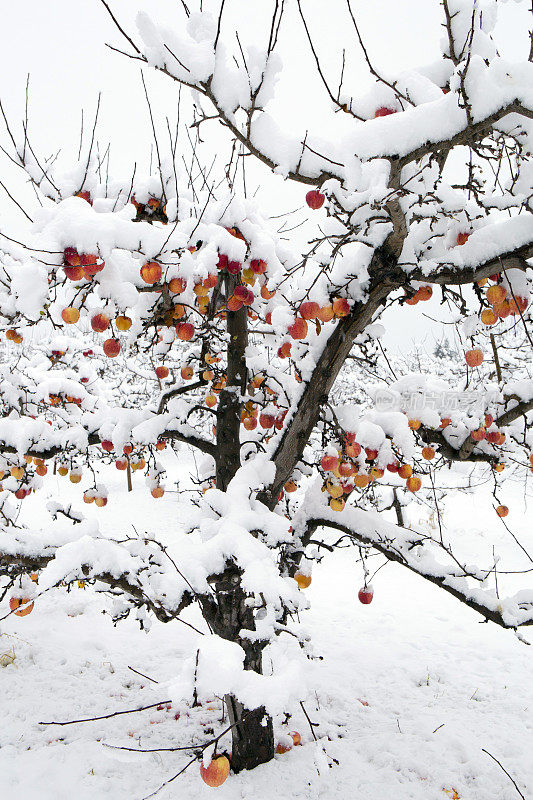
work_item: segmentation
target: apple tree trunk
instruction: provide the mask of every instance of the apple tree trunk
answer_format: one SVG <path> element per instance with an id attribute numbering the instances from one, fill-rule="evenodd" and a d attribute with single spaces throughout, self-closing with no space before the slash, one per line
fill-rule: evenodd
<path id="1" fill-rule="evenodd" d="M 242 630 L 254 630 L 255 626 L 253 609 L 246 602 L 247 596 L 242 587 L 240 571 L 235 567 L 229 566 L 216 582 L 215 587 L 216 603 L 209 621 L 214 632 L 221 637 L 238 643 L 245 651 L 244 668 L 261 674 L 263 642 L 250 641 L 242 636 Z M 272 759 L 274 755 L 274 741 L 272 720 L 263 707 L 248 709 L 232 695 L 226 695 L 225 701 L 232 730 L 232 748 L 231 765 L 234 772 L 251 769 Z"/>

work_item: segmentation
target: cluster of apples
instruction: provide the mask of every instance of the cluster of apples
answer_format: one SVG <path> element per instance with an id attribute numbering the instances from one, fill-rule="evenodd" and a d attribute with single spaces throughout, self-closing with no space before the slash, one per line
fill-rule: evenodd
<path id="1" fill-rule="evenodd" d="M 217 404 L 219 394 L 226 385 L 226 374 L 216 366 L 221 360 L 219 356 L 208 351 L 203 354 L 199 369 L 199 375 L 203 381 L 207 382 L 208 386 L 204 401 L 207 407 L 212 408 Z M 192 379 L 195 374 L 193 366 L 189 363 L 181 367 L 180 373 L 183 380 L 188 381 Z"/>
<path id="2" fill-rule="evenodd" d="M 412 306 L 416 305 L 420 302 L 428 301 L 432 298 L 433 291 L 430 285 L 423 285 L 417 289 L 414 295 L 410 296 L 406 295 L 404 299 L 405 304 Z"/>
<path id="3" fill-rule="evenodd" d="M 104 269 L 105 261 L 96 254 L 80 253 L 73 247 L 66 247 L 63 254 L 64 261 L 63 270 L 67 278 L 74 282 L 91 281 L 96 274 Z M 94 332 L 104 332 L 109 328 L 111 320 L 105 312 L 97 312 L 91 318 L 90 323 Z M 104 341 L 103 348 L 105 355 L 109 357 L 115 357 L 120 353 L 121 347 L 120 342 L 115 336 Z M 80 310 L 73 306 L 68 306 L 60 313 L 65 324 L 76 324 L 80 318 Z M 121 331 L 128 331 L 133 321 L 127 316 L 118 316 L 115 321 L 116 328 Z"/>
<path id="4" fill-rule="evenodd" d="M 470 435 L 474 441 L 479 442 L 485 440 L 495 447 L 502 446 L 506 440 L 506 435 L 494 423 L 494 416 L 487 412 L 484 416 L 483 423 L 476 429 L 470 431 Z M 430 446 L 424 446 L 421 451 L 422 457 L 426 460 L 432 460 L 436 453 L 434 448 Z M 409 427 L 413 430 L 418 430 L 421 424 L 420 420 L 414 419 L 409 419 Z M 441 431 L 447 428 L 452 422 L 450 418 L 442 418 L 439 427 Z M 498 473 L 504 471 L 505 465 L 500 462 L 496 462 L 493 466 L 494 471 Z M 533 472 L 533 454 L 531 460 L 531 468 Z"/>
<path id="5" fill-rule="evenodd" d="M 478 287 L 483 288 L 488 284 L 489 280 L 494 282 L 485 291 L 485 298 L 490 307 L 482 310 L 480 318 L 484 325 L 489 327 L 497 323 L 499 319 L 504 319 L 510 316 L 515 316 L 525 312 L 528 306 L 528 300 L 520 296 L 509 296 L 506 287 L 500 282 L 500 276 L 495 274 L 490 276 L 490 278 L 481 280 L 477 283 Z"/>
<path id="6" fill-rule="evenodd" d="M 500 446 L 504 444 L 507 436 L 494 425 L 494 420 L 492 414 L 485 414 L 483 424 L 477 429 L 470 432 L 470 436 L 477 442 L 485 440 L 489 443 L 496 446 Z"/>
<path id="7" fill-rule="evenodd" d="M 231 297 L 227 299 L 226 305 L 217 309 L 216 317 L 224 318 L 228 311 L 238 311 L 244 306 L 248 308 L 249 316 L 258 319 L 249 308 L 257 297 L 250 287 L 254 286 L 258 279 L 260 283 L 260 295 L 265 300 L 271 299 L 275 293 L 268 290 L 266 280 L 267 263 L 260 259 L 252 259 L 246 267 L 238 260 L 230 260 L 227 255 L 219 252 L 216 272 L 195 283 L 193 290 L 195 297 L 195 311 L 201 315 L 206 315 L 209 306 L 211 290 L 217 285 L 220 273 L 225 271 L 231 275 L 240 277 L 241 283 L 237 284 Z M 196 326 L 187 318 L 187 307 L 179 302 L 162 315 L 161 322 L 169 327 L 176 324 L 176 334 L 178 338 L 187 341 L 193 338 Z M 140 268 L 141 279 L 147 284 L 160 287 L 163 275 L 161 265 L 156 261 L 149 261 Z M 180 295 L 187 289 L 187 281 L 180 277 L 174 277 L 166 285 L 171 295 Z M 225 228 L 234 237 L 246 241 L 238 228 Z M 201 243 L 195 245 L 188 248 L 190 253 L 196 252 Z"/>
<path id="8" fill-rule="evenodd" d="M 260 297 L 265 301 L 270 301 L 277 292 L 268 288 L 266 274 L 269 265 L 262 259 L 252 259 L 247 266 L 236 260 L 230 260 L 226 254 L 219 253 L 217 265 L 217 274 L 212 274 L 195 284 L 193 291 L 196 297 L 196 309 L 201 315 L 205 315 L 209 306 L 211 290 L 217 285 L 220 273 L 226 271 L 231 275 L 239 277 L 241 282 L 236 285 L 225 306 L 217 310 L 217 317 L 224 318 L 228 311 L 238 311 L 245 306 L 248 310 L 248 316 L 255 320 L 258 316 L 251 307 L 258 295 L 252 289 L 258 283 Z M 350 314 L 350 304 L 346 298 L 337 297 L 323 307 L 313 301 L 303 302 L 294 320 L 288 327 L 288 335 L 296 340 L 304 339 L 308 331 L 308 320 L 324 322 Z M 141 276 L 145 282 L 152 285 L 159 284 L 162 277 L 161 266 L 156 262 L 150 262 L 141 267 Z M 177 322 L 176 333 L 178 338 L 188 341 L 194 337 L 195 327 L 191 320 Z M 187 316 L 186 306 L 177 303 L 170 312 L 165 312 L 164 321 L 169 326 Z M 181 278 L 173 278 L 168 284 L 168 288 L 171 293 L 180 294 L 186 290 L 186 282 Z M 278 356 L 285 358 L 290 356 L 291 344 L 288 340 L 278 350 Z M 229 233 L 239 239 L 246 241 L 238 228 L 225 228 Z M 271 312 L 267 312 L 265 318 L 266 324 L 271 324 Z M 191 253 L 196 251 L 196 247 L 188 247 Z"/>
<path id="9" fill-rule="evenodd" d="M 120 471 L 128 470 L 128 465 L 132 471 L 143 470 L 146 466 L 146 461 L 142 453 L 142 448 L 135 452 L 132 444 L 125 444 L 123 448 L 122 454 L 115 459 L 115 467 Z M 150 489 L 152 497 L 158 499 L 164 495 L 164 489 L 157 481 L 153 481 Z M 113 442 L 109 440 L 105 439 L 101 441 L 101 446 L 104 451 L 108 453 L 114 453 L 115 449 Z M 155 446 L 158 451 L 165 449 L 167 443 L 163 440 L 158 440 Z"/>
<path id="10" fill-rule="evenodd" d="M 16 344 L 20 344 L 23 340 L 23 336 L 14 329 L 11 329 L 6 330 L 5 336 L 7 340 L 13 341 Z"/>
<path id="11" fill-rule="evenodd" d="M 80 483 L 82 478 L 82 470 L 79 466 L 75 465 L 69 467 L 66 462 L 60 462 L 57 468 L 57 472 L 61 477 L 65 477 L 68 475 L 71 483 L 76 484 Z"/>
<path id="12" fill-rule="evenodd" d="M 350 313 L 351 309 L 350 303 L 346 298 L 340 297 L 334 297 L 331 302 L 321 306 L 316 301 L 306 301 L 301 304 L 297 314 L 293 321 L 288 327 L 287 331 L 290 337 L 295 340 L 302 340 L 306 338 L 308 331 L 308 322 L 323 323 L 346 316 Z M 287 340 L 278 349 L 277 355 L 281 358 L 288 358 L 291 354 L 291 343 Z M 270 324 L 270 315 L 266 314 L 266 322 Z"/>
<path id="13" fill-rule="evenodd" d="M 99 487 L 95 489 L 88 489 L 84 491 L 83 497 L 83 501 L 88 504 L 93 503 L 94 501 L 96 507 L 106 507 L 108 500 L 107 491 L 103 487 Z"/>
<path id="14" fill-rule="evenodd" d="M 284 754 L 288 752 L 293 749 L 293 747 L 301 745 L 301 734 L 297 731 L 289 731 L 276 743 L 276 754 Z"/>
<path id="15" fill-rule="evenodd" d="M 241 422 L 246 430 L 255 430 L 258 426 L 263 430 L 268 431 L 272 429 L 281 430 L 287 413 L 287 409 L 277 410 L 277 393 L 272 400 L 273 404 L 263 408 L 252 400 L 248 400 L 243 406 L 241 413 Z M 265 392 L 270 387 L 265 387 Z"/>
<path id="16" fill-rule="evenodd" d="M 35 464 L 35 475 L 44 476 L 47 472 L 47 468 L 44 463 L 43 459 L 37 458 L 33 459 L 31 456 L 25 455 L 23 464 L 18 463 L 10 465 L 4 462 L 0 470 L 0 481 L 2 481 L 9 478 L 14 478 L 18 483 L 17 487 L 12 489 L 11 486 L 5 486 L 0 482 L 0 492 L 8 488 L 18 500 L 22 500 L 34 491 L 32 484 L 34 473 L 29 467 L 32 463 Z"/>
<path id="17" fill-rule="evenodd" d="M 48 401 L 51 406 L 57 406 L 66 404 L 71 403 L 80 406 L 82 403 L 82 398 L 74 397 L 70 395 L 64 395 L 61 393 L 59 394 L 49 394 Z"/>
<path id="18" fill-rule="evenodd" d="M 145 204 L 137 201 L 133 194 L 130 201 L 134 206 L 137 213 L 136 221 L 146 219 L 151 222 L 154 221 L 158 221 L 164 224 L 168 224 L 168 219 L 166 213 L 166 206 L 164 200 L 151 195 Z"/>
<path id="19" fill-rule="evenodd" d="M 53 365 L 56 363 L 65 355 L 65 351 L 57 349 L 52 349 L 49 354 L 48 357 Z"/>
<path id="20" fill-rule="evenodd" d="M 200 775 L 203 781 L 209 786 L 215 788 L 219 787 L 225 782 L 229 775 L 231 754 L 221 754 L 213 757 L 209 764 L 205 767 L 203 761 L 200 765 Z M 299 732 L 295 731 L 290 731 L 277 742 L 275 750 L 277 754 L 284 754 L 293 749 L 293 747 L 301 745 L 301 736 Z"/>
<path id="21" fill-rule="evenodd" d="M 87 253 L 79 253 L 75 247 L 68 246 L 63 250 L 63 270 L 67 278 L 74 282 L 79 282 L 83 280 L 91 281 L 96 274 L 104 269 L 105 265 L 105 261 L 97 254 Z"/>
<path id="22" fill-rule="evenodd" d="M 324 474 L 323 490 L 330 495 L 329 506 L 336 511 L 342 511 L 345 506 L 345 496 L 349 496 L 355 488 L 364 489 L 372 482 L 380 480 L 385 475 L 385 470 L 375 464 L 379 450 L 365 446 L 364 467 L 361 467 L 359 458 L 363 450 L 360 444 L 356 442 L 354 433 L 345 432 L 343 446 L 334 453 L 327 453 L 322 456 L 320 466 Z M 421 479 L 413 473 L 412 467 L 408 464 L 402 464 L 396 460 L 386 465 L 387 471 L 397 474 L 406 481 L 406 488 L 412 492 L 417 492 L 421 487 Z M 427 457 L 434 457 L 434 450 L 433 454 L 427 453 Z"/>

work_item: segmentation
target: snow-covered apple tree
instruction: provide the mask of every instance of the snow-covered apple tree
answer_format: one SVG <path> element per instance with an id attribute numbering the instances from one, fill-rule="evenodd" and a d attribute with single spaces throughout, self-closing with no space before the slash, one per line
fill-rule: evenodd
<path id="1" fill-rule="evenodd" d="M 299 697 L 299 673 L 293 661 L 276 657 L 276 646 L 286 633 L 307 648 L 296 615 L 305 609 L 313 564 L 329 549 L 352 543 L 364 563 L 360 602 L 373 600 L 365 558 L 376 552 L 427 579 L 489 621 L 514 631 L 533 622 L 533 590 L 530 585 L 505 598 L 493 583 L 496 567 L 483 551 L 474 563 L 440 519 L 438 501 L 454 462 L 473 466 L 458 473 L 457 492 L 476 468 L 494 480 L 495 520 L 507 517 L 502 480 L 512 472 L 526 480 L 533 464 L 530 296 L 533 258 L 532 173 L 533 66 L 529 51 L 511 64 L 500 57 L 492 33 L 500 4 L 494 0 L 442 0 L 442 56 L 434 63 L 394 75 L 382 73 L 369 55 L 350 1 L 342 3 L 352 44 L 364 55 L 367 91 L 357 93 L 358 77 L 344 60 L 340 81 L 332 80 L 302 0 L 272 3 L 261 41 L 249 42 L 224 23 L 225 3 L 182 3 L 175 29 L 164 28 L 142 12 L 131 35 L 108 3 L 101 0 L 130 59 L 192 90 L 195 130 L 221 124 L 236 163 L 246 158 L 301 187 L 309 225 L 317 224 L 308 247 L 281 237 L 256 202 L 236 191 L 229 167 L 223 185 L 212 186 L 198 156 L 188 175 L 177 169 L 179 145 L 171 136 L 169 156 L 159 147 L 150 178 L 104 179 L 91 143 L 78 169 L 65 177 L 8 123 L 11 159 L 27 173 L 43 206 L 24 210 L 33 221 L 23 242 L 2 231 L 0 310 L 5 337 L 0 388 L 1 512 L 0 560 L 3 594 L 13 613 L 27 613 L 42 592 L 79 579 L 111 592 L 117 620 L 133 611 L 145 626 L 151 614 L 169 623 L 197 604 L 208 628 L 172 685 L 173 697 L 188 698 L 195 692 L 224 696 L 230 720 L 232 770 L 250 769 L 274 757 L 279 717 Z M 146 532 L 105 536 L 73 504 L 49 503 L 50 518 L 38 531 L 22 525 L 19 507 L 28 493 L 39 489 L 52 466 L 80 485 L 80 499 L 105 507 L 109 499 L 97 473 L 101 460 L 115 460 L 117 468 L 145 473 L 155 518 L 167 499 L 159 451 L 168 445 L 198 452 L 195 490 L 179 513 L 172 543 Z M 332 115 L 323 128 L 287 131 L 271 109 L 283 74 L 276 49 L 288 8 L 299 19 L 300 44 L 309 48 Z M 411 315 L 411 307 L 438 294 L 441 320 L 456 326 L 462 350 L 406 365 L 389 358 L 381 342 L 388 314 Z M 439 522 L 432 530 L 409 523 L 411 505 L 433 507 Z M 215 762 L 214 783 L 227 777 L 228 764 Z M 532 558 L 520 542 L 525 580 Z"/>

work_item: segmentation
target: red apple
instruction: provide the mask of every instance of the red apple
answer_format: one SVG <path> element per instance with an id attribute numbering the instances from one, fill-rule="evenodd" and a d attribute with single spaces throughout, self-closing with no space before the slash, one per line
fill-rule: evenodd
<path id="1" fill-rule="evenodd" d="M 242 265 L 241 262 L 237 261 L 228 261 L 227 266 L 227 270 L 230 274 L 235 275 L 239 274 L 241 270 Z"/>
<path id="2" fill-rule="evenodd" d="M 483 362 L 484 358 L 483 352 L 478 348 L 466 351 L 465 356 L 465 361 L 471 368 L 479 366 Z"/>
<path id="3" fill-rule="evenodd" d="M 286 358 L 290 357 L 291 353 L 291 343 L 289 342 L 284 342 L 278 349 L 277 353 L 278 357 L 282 358 Z"/>
<path id="4" fill-rule="evenodd" d="M 186 288 L 186 281 L 182 278 L 172 278 L 169 283 L 169 290 L 176 294 L 181 294 Z"/>
<path id="5" fill-rule="evenodd" d="M 145 283 L 150 284 L 154 284 L 160 281 L 162 273 L 161 266 L 157 262 L 153 261 L 145 263 L 141 268 L 140 273 L 141 277 Z"/>
<path id="6" fill-rule="evenodd" d="M 195 330 L 194 326 L 190 323 L 179 323 L 176 327 L 177 338 L 182 340 L 187 341 L 191 340 L 194 335 Z"/>
<path id="7" fill-rule="evenodd" d="M 421 286 L 418 290 L 416 294 L 419 301 L 428 301 L 432 297 L 433 291 L 431 286 Z"/>
<path id="8" fill-rule="evenodd" d="M 511 313 L 511 306 L 509 300 L 505 300 L 501 303 L 495 304 L 492 309 L 494 313 L 498 318 L 503 319 L 507 318 Z"/>
<path id="9" fill-rule="evenodd" d="M 406 479 L 410 478 L 412 475 L 412 468 L 410 465 L 406 464 L 402 464 L 398 469 L 398 473 L 401 478 Z"/>
<path id="10" fill-rule="evenodd" d="M 321 466 L 323 470 L 328 472 L 332 472 L 339 467 L 339 457 L 336 455 L 329 455 L 327 454 L 321 457 Z"/>
<path id="11" fill-rule="evenodd" d="M 317 318 L 322 322 L 328 322 L 332 320 L 335 316 L 332 305 L 327 305 L 320 308 L 317 314 Z"/>
<path id="12" fill-rule="evenodd" d="M 481 313 L 480 317 L 481 321 L 484 325 L 491 326 L 497 322 L 498 316 L 493 309 L 484 309 Z"/>
<path id="13" fill-rule="evenodd" d="M 83 267 L 79 266 L 66 266 L 63 268 L 65 274 L 67 278 L 73 281 L 79 281 L 83 279 L 85 275 Z"/>
<path id="14" fill-rule="evenodd" d="M 305 320 L 309 320 L 316 319 L 320 311 L 320 307 L 317 302 L 308 301 L 301 304 L 299 311 L 301 317 Z"/>
<path id="15" fill-rule="evenodd" d="M 264 260 L 258 259 L 253 259 L 250 263 L 250 268 L 254 274 L 264 274 L 267 269 L 267 264 Z"/>
<path id="16" fill-rule="evenodd" d="M 84 200 L 90 204 L 92 207 L 93 203 L 90 192 L 86 190 L 82 190 L 77 193 L 76 196 Z"/>
<path id="17" fill-rule="evenodd" d="M 487 289 L 486 296 L 487 300 L 492 306 L 500 304 L 505 300 L 507 295 L 507 291 L 503 285 L 499 284 L 491 286 Z"/>
<path id="18" fill-rule="evenodd" d="M 67 324 L 74 324 L 78 322 L 80 315 L 79 310 L 74 307 L 68 307 L 63 310 L 61 314 L 63 321 Z"/>
<path id="19" fill-rule="evenodd" d="M 358 591 L 358 597 L 359 601 L 363 604 L 370 604 L 373 599 L 373 591 L 371 587 L 365 586 Z"/>
<path id="20" fill-rule="evenodd" d="M 294 580 L 297 582 L 299 589 L 304 589 L 309 587 L 312 581 L 312 576 L 297 571 L 294 576 Z"/>
<path id="21" fill-rule="evenodd" d="M 294 321 L 288 328 L 288 332 L 294 340 L 300 340 L 306 337 L 308 330 L 308 326 L 306 320 L 298 316 Z"/>
<path id="22" fill-rule="evenodd" d="M 355 473 L 356 469 L 354 464 L 348 461 L 343 461 L 338 465 L 339 474 L 343 477 L 350 477 Z"/>
<path id="23" fill-rule="evenodd" d="M 104 269 L 106 263 L 96 254 L 89 254 L 83 253 L 80 258 L 84 271 L 85 277 L 91 277 Z"/>
<path id="24" fill-rule="evenodd" d="M 166 378 L 169 374 L 169 369 L 165 366 L 159 366 L 155 369 L 155 373 L 158 379 L 162 379 Z"/>
<path id="25" fill-rule="evenodd" d="M 262 428 L 268 429 L 274 426 L 275 422 L 275 416 L 270 413 L 266 413 L 262 412 L 259 416 L 259 423 Z"/>
<path id="26" fill-rule="evenodd" d="M 383 107 L 383 106 L 378 108 L 375 112 L 374 117 L 375 118 L 391 115 L 397 113 L 397 111 L 388 107 Z"/>
<path id="27" fill-rule="evenodd" d="M 34 601 L 30 602 L 29 598 L 23 598 L 11 597 L 9 603 L 10 609 L 18 616 L 25 616 L 31 613 L 34 607 Z"/>
<path id="28" fill-rule="evenodd" d="M 332 304 L 333 312 L 336 317 L 343 317 L 349 314 L 351 309 L 349 303 L 345 298 L 335 298 Z"/>
<path id="29" fill-rule="evenodd" d="M 306 202 L 309 207 L 314 210 L 320 209 L 324 203 L 325 199 L 325 195 L 317 190 L 310 190 L 306 195 Z"/>
<path id="30" fill-rule="evenodd" d="M 94 332 L 103 332 L 109 327 L 110 321 L 109 317 L 101 312 L 94 315 L 91 319 L 91 326 Z"/>
<path id="31" fill-rule="evenodd" d="M 528 300 L 522 297 L 516 296 L 516 297 L 509 299 L 510 315 L 518 315 L 526 310 L 528 304 Z"/>
<path id="32" fill-rule="evenodd" d="M 275 296 L 276 292 L 275 290 L 272 291 L 268 289 L 267 285 L 266 284 L 261 287 L 261 288 L 260 292 L 261 296 L 264 300 L 269 300 L 273 298 Z"/>
<path id="33" fill-rule="evenodd" d="M 80 256 L 76 248 L 72 247 L 67 247 L 64 251 L 64 262 L 69 266 L 79 266 L 81 263 Z"/>
<path id="34" fill-rule="evenodd" d="M 236 312 L 241 309 L 243 305 L 242 301 L 238 299 L 234 294 L 229 299 L 227 303 L 227 309 L 232 312 Z"/>
<path id="35" fill-rule="evenodd" d="M 103 344 L 103 348 L 104 354 L 108 357 L 112 358 L 117 356 L 120 353 L 121 347 L 120 343 L 117 339 L 111 338 L 106 340 Z"/>
<path id="36" fill-rule="evenodd" d="M 210 787 L 218 787 L 222 785 L 228 777 L 230 769 L 230 764 L 228 758 L 222 755 L 221 756 L 215 757 L 206 768 L 202 763 L 200 766 L 200 774 L 203 781 Z"/>

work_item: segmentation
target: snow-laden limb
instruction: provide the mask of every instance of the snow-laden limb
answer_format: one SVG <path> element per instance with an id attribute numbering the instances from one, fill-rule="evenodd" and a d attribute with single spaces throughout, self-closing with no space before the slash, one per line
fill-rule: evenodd
<path id="1" fill-rule="evenodd" d="M 344 429 L 355 432 L 360 443 L 377 448 L 379 452 L 378 464 L 384 467 L 394 459 L 390 444 L 394 443 L 400 448 L 405 458 L 413 458 L 415 454 L 415 438 L 408 426 L 408 417 L 415 418 L 421 423 L 417 431 L 423 442 L 438 445 L 439 453 L 449 461 L 498 463 L 501 458 L 513 453 L 513 442 L 520 442 L 523 435 L 523 425 L 531 425 L 533 406 L 533 382 L 529 378 L 476 385 L 470 393 L 463 390 L 461 384 L 453 385 L 431 374 L 412 373 L 390 383 L 385 389 L 381 384 L 368 388 L 372 401 L 388 411 L 369 411 L 361 417 L 356 408 L 348 404 L 335 408 L 338 420 Z M 504 446 L 493 435 L 497 431 L 513 438 Z M 374 437 L 363 427 L 375 426 Z M 441 430 L 441 421 L 449 417 L 449 423 Z M 455 397 L 457 406 L 450 410 Z"/>
<path id="2" fill-rule="evenodd" d="M 288 610 L 294 611 L 306 604 L 293 579 L 280 574 L 277 563 L 277 547 L 291 540 L 288 521 L 255 500 L 255 494 L 273 472 L 273 467 L 261 458 L 259 462 L 248 465 L 233 480 L 227 493 L 212 488 L 205 494 L 199 508 L 193 506 L 181 508 L 181 517 L 186 527 L 199 533 L 181 537 L 179 544 L 169 550 L 147 536 L 119 542 L 101 535 L 95 523 L 82 520 L 73 526 L 57 523 L 39 531 L 9 528 L 3 530 L 0 557 L 0 571 L 10 575 L 40 570 L 39 587 L 34 589 L 35 595 L 60 584 L 78 579 L 99 580 L 151 610 L 164 622 L 172 619 L 194 600 L 199 601 L 208 621 L 216 625 L 217 610 L 213 585 L 225 574 L 236 570 L 249 607 L 261 611 L 253 628 L 243 627 L 238 638 L 259 643 L 263 646 L 274 639 L 278 622 Z M 57 510 L 54 503 L 50 509 L 57 516 Z"/>
<path id="3" fill-rule="evenodd" d="M 2 550 L 0 556 L 0 574 L 11 578 L 39 571 L 39 585 L 34 584 L 27 578 L 23 579 L 25 596 L 34 598 L 56 586 L 76 580 L 92 580 L 101 582 L 104 588 L 130 599 L 134 607 L 145 607 L 164 623 L 177 617 L 195 598 L 187 581 L 181 577 L 163 556 L 159 546 L 140 540 L 131 540 L 125 543 L 102 537 L 95 522 L 81 521 L 72 528 L 62 524 L 48 525 L 46 530 L 12 529 L 2 530 Z"/>
<path id="4" fill-rule="evenodd" d="M 138 27 L 141 38 L 141 57 L 150 65 L 208 97 L 220 117 L 233 134 L 268 166 L 292 179 L 308 183 L 321 183 L 327 175 L 341 177 L 353 170 L 353 163 L 380 158 L 401 158 L 403 166 L 439 150 L 464 144 L 472 136 L 477 137 L 501 119 L 514 112 L 527 118 L 533 116 L 533 96 L 531 92 L 531 63 L 508 63 L 491 51 L 489 64 L 476 55 L 469 63 L 466 84 L 459 77 L 462 63 L 457 65 L 456 74 L 449 77 L 451 91 L 446 94 L 426 93 L 419 105 L 398 110 L 399 114 L 373 120 L 361 117 L 353 122 L 353 133 L 328 140 L 281 131 L 274 119 L 264 108 L 245 125 L 237 123 L 237 111 L 250 109 L 251 94 L 247 69 L 231 59 L 224 43 L 218 41 L 216 56 L 214 52 L 216 25 L 209 11 L 201 15 L 202 38 L 199 42 L 181 40 L 172 32 L 159 26 L 142 13 L 138 18 Z M 264 76 L 280 70 L 269 52 L 259 55 L 258 70 Z M 200 72 L 194 54 L 199 47 L 204 54 Z M 274 81 L 268 81 L 270 96 L 274 90 Z M 352 102 L 349 108 L 353 111 L 358 106 Z M 302 141 L 306 141 L 307 147 L 302 148 Z M 211 50 L 210 59 L 204 56 Z M 199 15 L 194 15 L 197 26 Z M 265 94 L 263 102 L 270 98 Z M 343 130 L 342 120 L 338 127 Z M 283 139 L 284 147 L 278 145 Z"/>
<path id="5" fill-rule="evenodd" d="M 482 585 L 490 573 L 470 565 L 462 565 L 452 554 L 451 549 L 431 541 L 427 535 L 408 530 L 384 520 L 377 512 L 347 507 L 340 513 L 331 510 L 327 505 L 308 496 L 294 520 L 295 533 L 299 538 L 301 548 L 305 546 L 319 527 L 328 527 L 344 532 L 355 541 L 371 546 L 391 561 L 398 563 L 438 586 L 474 610 L 486 619 L 504 628 L 516 629 L 521 626 L 533 625 L 533 589 L 520 591 L 512 597 L 498 598 L 495 591 L 486 588 Z M 440 561 L 445 554 L 447 563 Z"/>
<path id="6" fill-rule="evenodd" d="M 156 440 L 174 440 L 194 447 L 208 454 L 213 454 L 214 450 L 213 444 L 200 436 L 192 426 L 180 423 L 173 415 L 159 415 L 149 411 L 124 412 L 120 409 L 109 409 L 95 414 L 87 413 L 80 419 L 80 423 L 62 431 L 54 430 L 43 421 L 24 417 L 16 417 L 0 420 L 0 452 L 15 454 L 21 457 L 26 455 L 44 459 L 50 459 L 71 449 L 83 452 L 88 446 L 100 444 L 105 439 L 117 442 L 117 448 L 121 448 L 127 441 L 145 445 Z"/>

